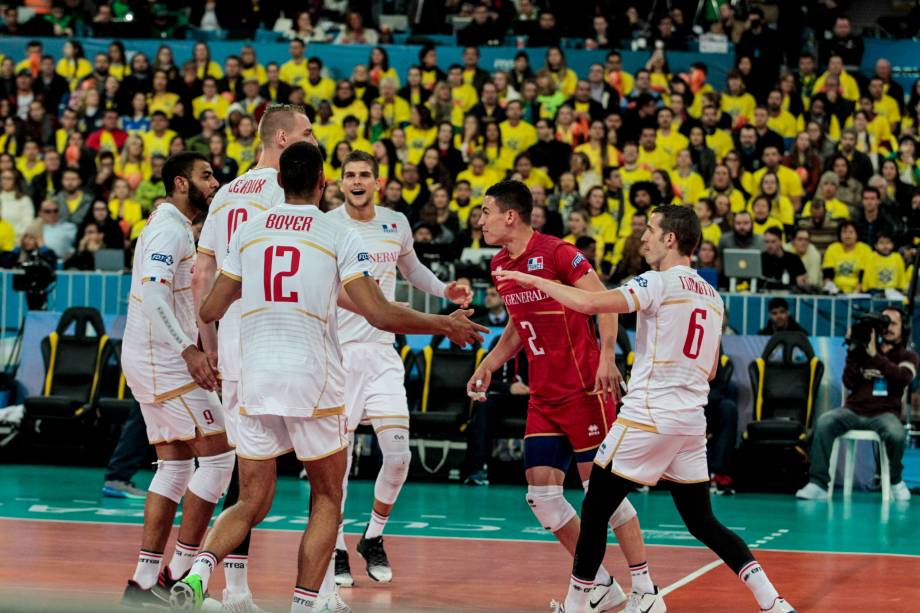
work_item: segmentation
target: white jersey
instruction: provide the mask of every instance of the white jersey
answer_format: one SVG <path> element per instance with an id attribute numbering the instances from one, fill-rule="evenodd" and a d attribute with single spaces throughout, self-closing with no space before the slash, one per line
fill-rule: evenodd
<path id="1" fill-rule="evenodd" d="M 396 270 L 399 259 L 405 255 L 414 254 L 414 244 L 410 225 L 405 215 L 382 206 L 376 206 L 374 219 L 367 221 L 354 220 L 347 212 L 344 205 L 329 213 L 338 219 L 348 227 L 354 228 L 360 237 L 370 272 L 388 301 L 394 302 L 397 276 Z M 340 308 L 338 313 L 339 323 L 339 338 L 341 343 L 360 342 L 372 342 L 393 345 L 395 341 L 395 334 L 372 327 L 362 315 Z"/>
<path id="2" fill-rule="evenodd" d="M 235 231 L 244 223 L 255 216 L 284 202 L 284 193 L 277 181 L 278 171 L 272 168 L 262 168 L 248 171 L 236 179 L 221 187 L 213 199 L 199 239 L 198 251 L 216 258 L 218 268 L 225 257 L 230 240 Z M 218 368 L 224 380 L 238 381 L 240 366 L 239 354 L 240 308 L 238 300 L 227 310 L 218 327 Z"/>
<path id="3" fill-rule="evenodd" d="M 221 273 L 242 282 L 241 329 L 240 411 L 245 414 L 314 417 L 340 413 L 344 408 L 344 371 L 337 329 L 337 298 L 342 287 L 355 279 L 369 275 L 366 256 L 357 233 L 311 205 L 282 205 L 255 217 L 233 235 Z"/>
<path id="4" fill-rule="evenodd" d="M 650 271 L 636 277 L 620 288 L 630 306 L 630 312 L 637 311 L 636 357 L 626 395 L 619 413 L 620 417 L 653 427 L 664 434 L 704 434 L 706 429 L 704 410 L 709 392 L 709 375 L 720 348 L 724 305 L 719 293 L 692 269 L 685 266 L 675 266 L 663 272 Z"/>
<path id="5" fill-rule="evenodd" d="M 157 207 L 138 238 L 133 261 L 133 269 L 127 318 L 123 340 L 122 365 L 126 380 L 135 398 L 141 403 L 159 403 L 196 388 L 185 362 L 172 344 L 163 339 L 155 338 L 153 326 L 142 308 L 142 283 L 162 283 L 170 286 L 172 290 L 174 313 L 185 335 L 194 341 L 198 337 L 197 323 L 191 289 L 192 273 L 194 264 L 195 246 L 191 223 L 173 204 L 164 202 Z"/>

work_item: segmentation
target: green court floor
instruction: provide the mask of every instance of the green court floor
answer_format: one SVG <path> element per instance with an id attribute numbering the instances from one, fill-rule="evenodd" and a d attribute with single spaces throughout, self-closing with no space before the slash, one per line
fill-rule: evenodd
<path id="1" fill-rule="evenodd" d="M 798 501 L 791 496 L 750 494 L 713 498 L 716 515 L 754 548 L 802 551 L 920 555 L 920 498 L 910 503 L 892 503 L 884 508 L 878 494 L 857 492 L 848 504 L 841 497 L 830 504 Z M 524 499 L 524 487 L 509 486 L 470 487 L 457 484 L 409 483 L 404 487 L 386 531 L 395 535 L 501 540 L 553 540 L 536 523 Z M 0 518 L 81 522 L 141 524 L 144 501 L 102 498 L 103 469 L 8 465 L 0 467 Z M 637 510 L 648 545 L 701 546 L 687 533 L 666 492 L 630 495 Z M 272 510 L 260 527 L 271 530 L 302 530 L 306 523 L 309 485 L 291 477 L 281 477 Z M 373 481 L 356 481 L 351 484 L 345 516 L 347 533 L 361 533 L 369 516 L 373 493 Z M 581 492 L 572 489 L 566 492 L 576 509 L 580 507 Z M 153 473 L 143 472 L 137 475 L 143 486 Z"/>

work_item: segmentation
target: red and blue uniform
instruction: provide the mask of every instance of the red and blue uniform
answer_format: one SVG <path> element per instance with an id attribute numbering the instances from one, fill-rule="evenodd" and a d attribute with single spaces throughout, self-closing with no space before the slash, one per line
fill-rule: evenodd
<path id="1" fill-rule="evenodd" d="M 600 353 L 593 319 L 589 316 L 570 310 L 537 289 L 523 287 L 512 281 L 507 280 L 497 283 L 497 289 L 502 298 L 528 357 L 530 396 L 525 438 L 557 436 L 566 438 L 577 455 L 592 451 L 600 445 L 615 417 L 615 407 L 612 400 L 603 401 L 599 394 L 593 394 Z M 516 270 L 571 285 L 592 271 L 591 264 L 575 246 L 551 236 L 535 232 L 522 255 L 513 259 L 505 248 L 492 258 L 492 270 Z"/>

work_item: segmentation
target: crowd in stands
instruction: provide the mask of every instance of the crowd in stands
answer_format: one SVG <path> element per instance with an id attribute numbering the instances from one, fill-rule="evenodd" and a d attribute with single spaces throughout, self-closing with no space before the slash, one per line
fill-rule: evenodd
<path id="1" fill-rule="evenodd" d="M 719 255 L 727 248 L 761 249 L 766 289 L 839 293 L 906 290 L 920 231 L 920 81 L 907 93 L 892 79 L 891 63 L 879 59 L 871 75 L 858 72 L 864 48 L 840 2 L 806 2 L 802 12 L 713 1 L 692 24 L 696 4 L 595 1 L 574 12 L 560 2 L 492 0 L 484 2 L 378 1 L 259 2 L 256 16 L 248 3 L 193 2 L 183 10 L 168 2 L 31 2 L 27 21 L 12 7 L 3 11 L 3 34 L 111 36 L 128 13 L 153 25 L 241 31 L 262 27 L 289 41 L 289 61 L 261 63 L 256 45 L 241 43 L 238 54 L 213 58 L 207 43 L 196 43 L 191 58 L 177 58 L 166 43 L 151 58 L 116 41 L 90 59 L 76 39 L 67 39 L 60 57 L 47 54 L 39 41 L 28 42 L 20 55 L 0 59 L 0 266 L 14 267 L 29 257 L 40 257 L 57 267 L 93 269 L 93 253 L 101 248 L 129 250 L 164 191 L 161 174 L 166 156 L 189 148 L 207 155 L 222 184 L 245 172 L 259 156 L 258 122 L 268 104 L 304 104 L 327 157 L 324 209 L 343 203 L 336 185 L 346 153 L 355 149 L 372 153 L 380 164 L 380 203 L 408 215 L 418 243 L 434 258 L 455 262 L 465 250 L 486 247 L 476 226 L 485 189 L 505 176 L 529 185 L 535 199 L 534 227 L 578 245 L 607 283 L 617 283 L 643 271 L 640 240 L 650 208 L 663 202 L 692 206 L 704 225 L 696 262 L 721 289 L 727 286 Z M 417 63 L 401 74 L 390 65 L 386 45 L 393 37 L 378 15 L 396 10 L 408 15 L 415 36 L 446 31 L 448 13 L 472 20 L 456 34 L 464 48 L 460 65 L 442 66 L 436 46 L 423 46 Z M 735 66 L 724 79 L 711 79 L 703 62 L 682 73 L 670 70 L 667 52 L 687 49 L 700 32 L 723 34 L 734 43 Z M 333 75 L 308 49 L 315 43 L 378 45 L 348 74 Z M 492 71 L 480 65 L 479 46 L 502 43 L 507 36 L 520 36 L 516 45 L 547 47 L 542 64 L 531 64 L 527 53 L 508 47 L 511 71 Z M 602 52 L 584 75 L 569 69 L 562 41 Z M 649 51 L 645 68 L 628 73 L 618 50 L 640 41 Z"/>

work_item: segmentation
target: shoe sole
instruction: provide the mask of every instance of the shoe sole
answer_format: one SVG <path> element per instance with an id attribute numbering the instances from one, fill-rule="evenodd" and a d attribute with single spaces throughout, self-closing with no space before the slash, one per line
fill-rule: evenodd
<path id="1" fill-rule="evenodd" d="M 343 587 L 353 587 L 355 582 L 354 583 L 354 578 L 349 575 L 348 577 L 345 577 L 337 575 L 334 580 L 336 585 Z"/>
<path id="2" fill-rule="evenodd" d="M 189 611 L 195 609 L 195 594 L 193 588 L 187 584 L 179 582 L 173 585 L 170 591 L 169 603 L 172 609 Z"/>
<path id="3" fill-rule="evenodd" d="M 132 499 L 136 500 L 141 499 L 145 499 L 147 495 L 142 495 L 132 494 L 119 490 L 112 489 L 108 488 L 102 488 L 102 495 L 106 497 L 118 499 Z"/>
<path id="4" fill-rule="evenodd" d="M 369 577 L 374 581 L 378 583 L 386 584 L 392 582 L 392 576 L 389 578 L 385 579 L 381 579 L 374 576 L 368 568 L 367 573 L 368 577 Z"/>

